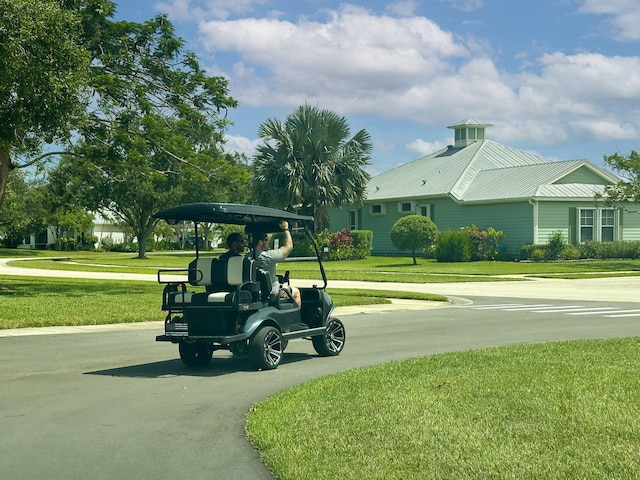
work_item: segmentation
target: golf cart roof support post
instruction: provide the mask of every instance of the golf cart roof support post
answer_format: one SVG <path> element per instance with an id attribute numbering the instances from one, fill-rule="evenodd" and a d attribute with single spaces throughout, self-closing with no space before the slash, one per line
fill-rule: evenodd
<path id="1" fill-rule="evenodd" d="M 194 225 L 195 245 L 195 250 L 196 258 L 199 258 L 199 246 L 198 223 L 197 221 L 193 221 Z"/>
<path id="2" fill-rule="evenodd" d="M 320 270 L 323 282 L 323 289 L 326 289 L 328 282 L 325 270 L 322 261 L 321 256 L 318 245 L 312 232 L 309 230 L 307 222 L 303 222 L 303 226 L 306 233 L 311 240 L 317 257 Z"/>

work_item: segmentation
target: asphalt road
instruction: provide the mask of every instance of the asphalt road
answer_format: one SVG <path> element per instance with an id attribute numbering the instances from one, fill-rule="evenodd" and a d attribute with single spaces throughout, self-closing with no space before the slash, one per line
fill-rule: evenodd
<path id="1" fill-rule="evenodd" d="M 188 370 L 178 359 L 176 346 L 153 341 L 162 326 L 155 324 L 130 328 L 116 327 L 88 333 L 0 337 L 0 431 L 0 479 L 149 479 L 153 478 L 226 479 L 268 479 L 273 478 L 244 436 L 244 418 L 251 405 L 278 391 L 319 376 L 361 366 L 435 353 L 508 344 L 584 338 L 640 335 L 640 317 L 625 316 L 608 319 L 597 313 L 578 317 L 560 312 L 509 311 L 507 305 L 541 305 L 532 299 L 473 298 L 474 302 L 434 309 L 343 315 L 349 341 L 340 357 L 322 358 L 316 356 L 309 341 L 291 341 L 282 365 L 275 371 L 254 372 L 249 362 L 217 351 L 210 367 L 199 371 Z M 637 303 L 608 302 L 620 310 L 640 308 Z M 576 307 L 576 302 L 555 300 L 553 305 Z M 581 302 L 588 308 L 602 306 L 602 302 Z M 275 424 L 286 423 L 286 418 L 277 418 Z"/>
<path id="2" fill-rule="evenodd" d="M 355 313 L 362 308 L 341 311 L 347 331 L 347 344 L 340 357 L 318 358 L 308 340 L 292 341 L 278 370 L 256 373 L 247 360 L 234 358 L 225 352 L 216 352 L 209 368 L 197 371 L 186 369 L 178 358 L 176 346 L 153 341 L 162 328 L 159 323 L 101 328 L 38 330 L 35 335 L 4 335 L 0 343 L 0 479 L 149 479 L 153 478 L 224 479 L 272 479 L 270 473 L 244 435 L 244 418 L 251 405 L 278 391 L 319 376 L 368 365 L 429 354 L 519 343 L 640 335 L 639 277 L 593 280 L 557 280 L 529 282 L 413 285 L 412 289 L 453 296 L 457 304 L 439 308 L 416 305 L 397 305 L 390 310 Z M 407 289 L 407 285 L 331 282 L 330 286 L 364 286 L 368 288 Z M 286 418 L 277 418 L 276 424 L 286 423 Z"/>

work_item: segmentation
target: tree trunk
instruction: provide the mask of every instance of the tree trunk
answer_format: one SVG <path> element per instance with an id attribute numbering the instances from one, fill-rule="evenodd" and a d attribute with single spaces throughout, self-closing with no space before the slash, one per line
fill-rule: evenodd
<path id="1" fill-rule="evenodd" d="M 0 205 L 1 207 L 5 196 L 6 189 L 8 181 L 8 177 L 10 173 L 15 167 L 12 162 L 10 157 L 9 152 L 6 148 L 0 147 Z"/>

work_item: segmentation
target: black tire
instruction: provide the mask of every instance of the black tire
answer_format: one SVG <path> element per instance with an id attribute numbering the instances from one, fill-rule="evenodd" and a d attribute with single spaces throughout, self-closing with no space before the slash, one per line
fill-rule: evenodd
<path id="1" fill-rule="evenodd" d="M 330 318 L 327 324 L 324 335 L 321 335 L 312 337 L 313 346 L 316 352 L 321 356 L 334 356 L 339 355 L 343 348 L 346 340 L 346 332 L 343 324 L 338 318 Z"/>
<path id="2" fill-rule="evenodd" d="M 258 370 L 271 370 L 277 368 L 281 361 L 284 349 L 284 341 L 280 332 L 277 328 L 271 326 L 267 326 L 259 329 L 249 344 L 249 354 L 253 363 Z"/>
<path id="3" fill-rule="evenodd" d="M 213 351 L 203 344 L 196 342 L 189 342 L 181 341 L 179 344 L 179 352 L 181 360 L 187 367 L 198 368 L 202 368 L 208 366 L 212 357 Z"/>

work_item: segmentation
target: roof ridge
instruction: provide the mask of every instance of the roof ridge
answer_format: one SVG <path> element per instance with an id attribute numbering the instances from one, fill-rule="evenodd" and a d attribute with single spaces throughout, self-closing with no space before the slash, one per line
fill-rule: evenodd
<path id="1" fill-rule="evenodd" d="M 463 198 L 464 194 L 472 183 L 473 177 L 470 180 L 466 178 L 472 164 L 474 164 L 479 154 L 488 140 L 484 139 L 485 140 L 480 140 L 469 145 L 464 148 L 468 148 L 480 142 L 480 144 L 469 160 L 466 166 L 450 190 L 450 194 L 456 199 L 459 200 Z M 462 186 L 463 183 L 467 185 Z"/>

